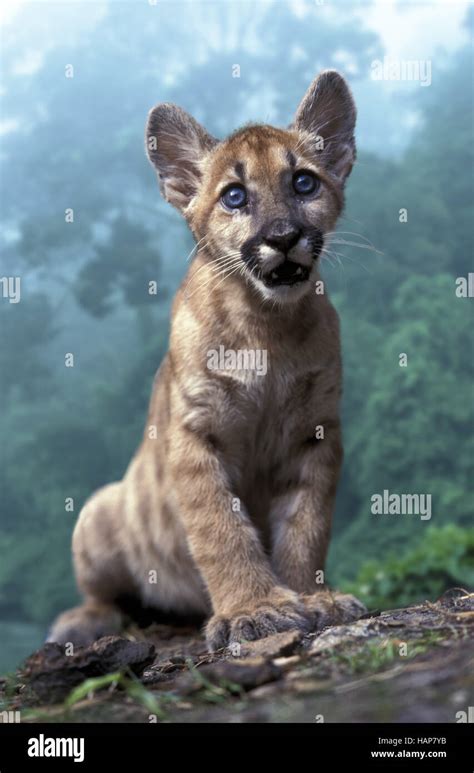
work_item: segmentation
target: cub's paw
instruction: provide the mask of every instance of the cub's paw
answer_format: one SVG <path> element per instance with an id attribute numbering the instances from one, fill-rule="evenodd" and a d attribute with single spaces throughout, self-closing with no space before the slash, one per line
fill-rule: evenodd
<path id="1" fill-rule="evenodd" d="M 260 639 L 279 632 L 293 630 L 310 631 L 310 624 L 308 615 L 297 594 L 285 589 L 276 589 L 265 599 L 226 615 L 217 614 L 210 618 L 205 629 L 207 645 L 211 652 L 238 643 Z"/>
<path id="2" fill-rule="evenodd" d="M 313 594 L 307 595 L 302 595 L 301 598 L 311 623 L 311 630 L 319 630 L 324 627 L 334 625 L 349 623 L 359 618 L 368 611 L 366 607 L 355 597 L 349 594 L 344 594 L 337 591 L 327 590 L 322 590 Z"/>
<path id="3" fill-rule="evenodd" d="M 77 646 L 87 646 L 104 636 L 120 633 L 123 623 L 122 614 L 115 607 L 104 604 L 84 604 L 63 613 L 56 619 L 49 632 L 46 641 L 62 644 L 71 643 Z"/>

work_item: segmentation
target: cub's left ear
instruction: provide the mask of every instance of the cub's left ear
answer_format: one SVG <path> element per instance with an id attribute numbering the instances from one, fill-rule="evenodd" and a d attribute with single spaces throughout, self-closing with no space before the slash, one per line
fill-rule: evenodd
<path id="1" fill-rule="evenodd" d="M 342 184 L 350 173 L 356 156 L 354 133 L 356 118 L 356 107 L 350 90 L 345 80 L 337 71 L 328 70 L 322 72 L 312 83 L 302 100 L 297 110 L 293 127 L 310 135 L 310 140 L 314 139 L 315 154 L 319 162 L 327 168 Z"/>

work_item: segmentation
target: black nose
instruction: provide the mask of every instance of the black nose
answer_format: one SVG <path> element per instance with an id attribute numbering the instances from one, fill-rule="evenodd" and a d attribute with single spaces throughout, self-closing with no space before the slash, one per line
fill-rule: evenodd
<path id="1" fill-rule="evenodd" d="M 284 220 L 274 220 L 263 233 L 263 241 L 270 246 L 286 253 L 296 245 L 301 235 L 301 229 L 289 222 Z"/>

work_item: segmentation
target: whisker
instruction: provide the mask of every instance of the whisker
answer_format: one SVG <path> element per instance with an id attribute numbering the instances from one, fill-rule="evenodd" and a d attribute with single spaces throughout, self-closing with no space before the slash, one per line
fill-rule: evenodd
<path id="1" fill-rule="evenodd" d="M 384 255 L 384 253 L 376 248 L 372 244 L 364 245 L 353 241 L 332 239 L 330 243 L 336 244 L 340 244 L 346 246 L 353 246 L 361 249 L 365 249 L 376 253 L 380 255 Z"/>
<path id="2" fill-rule="evenodd" d="M 324 247 L 321 249 L 328 255 L 329 255 L 334 258 L 341 267 L 342 267 L 342 263 L 340 258 L 340 254 L 334 251 L 329 252 L 328 248 Z M 331 264 L 334 265 L 336 264 Z"/>
<path id="3" fill-rule="evenodd" d="M 221 281 L 213 288 L 215 292 L 215 290 L 222 284 L 222 282 L 233 274 L 238 270 L 240 269 L 240 265 L 237 265 L 226 274 L 225 275 Z"/>
<path id="4" fill-rule="evenodd" d="M 371 252 L 375 252 L 379 255 L 383 255 L 382 250 L 378 250 L 369 240 L 369 244 L 360 244 L 351 240 L 347 239 L 337 239 L 333 237 L 330 237 L 330 244 L 342 244 L 348 247 L 357 247 L 362 250 L 370 250 Z M 337 232 L 335 235 L 337 236 Z"/>
<path id="5" fill-rule="evenodd" d="M 349 260 L 358 266 L 363 268 L 368 274 L 373 274 L 362 262 L 356 260 L 350 256 L 342 253 L 334 252 L 336 251 L 332 251 L 327 253 L 332 257 L 337 257 L 338 262 L 341 263 L 341 258 L 344 260 Z M 327 251 L 327 247 L 322 249 Z"/>
<path id="6" fill-rule="evenodd" d="M 373 246 L 372 242 L 367 237 L 362 234 L 356 233 L 357 232 L 346 231 L 342 231 L 339 230 L 335 231 L 330 231 L 326 233 L 326 236 L 331 237 L 341 235 L 345 235 L 356 236 L 360 238 L 367 240 L 365 241 L 367 242 Z"/>
<path id="7" fill-rule="evenodd" d="M 192 297 L 196 292 L 200 291 L 208 286 L 212 281 L 217 279 L 224 274 L 224 275 L 229 268 L 233 270 L 234 264 L 232 263 L 227 264 L 223 268 L 219 266 L 219 271 L 214 273 L 204 282 L 199 285 L 191 295 L 187 296 L 188 299 Z M 236 269 L 240 267 L 240 258 L 238 262 L 235 257 L 234 259 L 235 267 Z"/>
<path id="8" fill-rule="evenodd" d="M 197 251 L 201 244 L 206 238 L 206 236 L 204 236 L 195 244 L 186 259 L 186 261 L 190 260 L 193 255 L 193 252 Z M 207 243 L 200 248 L 204 248 L 209 245 Z"/>
<path id="9" fill-rule="evenodd" d="M 206 261 L 203 265 L 199 267 L 196 271 L 190 278 L 187 284 L 188 287 L 192 280 L 196 278 L 199 273 L 204 269 L 210 266 L 219 265 L 224 262 L 231 257 L 234 257 L 240 255 L 240 251 L 235 251 L 235 252 L 220 256 L 210 261 Z"/>

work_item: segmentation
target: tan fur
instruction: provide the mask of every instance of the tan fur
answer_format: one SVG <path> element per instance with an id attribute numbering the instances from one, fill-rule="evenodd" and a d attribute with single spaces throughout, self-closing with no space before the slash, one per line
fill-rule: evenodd
<path id="1" fill-rule="evenodd" d="M 342 453 L 339 414 L 341 371 L 338 317 L 326 294 L 315 293 L 318 269 L 304 233 L 286 258 L 311 270 L 308 281 L 274 290 L 265 286 L 242 260 L 244 245 L 270 223 L 296 220 L 327 235 L 334 227 L 343 203 L 343 186 L 354 159 L 353 128 L 356 110 L 342 77 L 330 72 L 322 74 L 310 87 L 289 130 L 250 125 L 219 144 L 187 114 L 172 105 L 160 105 L 150 114 L 146 147 L 156 168 L 164 196 L 183 212 L 197 240 L 198 252 L 176 296 L 173 307 L 169 349 L 156 378 L 143 440 L 122 481 L 102 488 L 84 506 L 73 535 L 73 552 L 78 585 L 85 597 L 85 604 L 60 616 L 51 632 L 51 640 L 84 642 L 120 629 L 122 621 L 114 602 L 123 594 L 135 594 L 146 607 L 210 616 L 206 633 L 212 650 L 242 638 L 256 638 L 278 630 L 309 627 L 312 623 L 359 614 L 362 606 L 350 597 L 317 595 L 316 571 L 324 569 Z M 268 370 L 264 376 L 251 369 L 209 370 L 208 353 L 222 346 L 227 350 L 267 351 Z M 318 195 L 302 202 L 294 198 L 290 160 L 294 168 L 314 171 L 321 185 Z M 230 213 L 220 202 L 221 191 L 229 184 L 241 182 L 242 174 L 252 202 L 245 212 Z M 282 253 L 265 243 L 255 246 L 256 259 L 266 272 L 281 263 Z M 324 440 L 315 441 L 315 426 L 324 426 Z M 315 137 L 325 137 L 324 150 L 315 150 Z"/>

